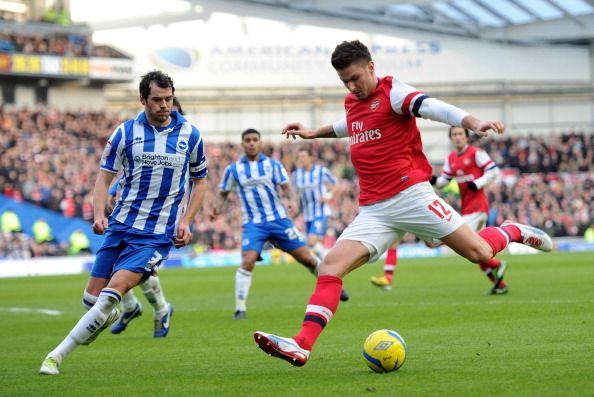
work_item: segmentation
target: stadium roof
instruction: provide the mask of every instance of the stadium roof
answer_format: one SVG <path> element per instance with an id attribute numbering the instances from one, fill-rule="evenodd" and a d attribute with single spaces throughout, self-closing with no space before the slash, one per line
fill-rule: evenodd
<path id="1" fill-rule="evenodd" d="M 273 0 L 240 0 L 239 2 L 281 7 L 291 10 L 362 20 L 399 27 L 411 28 L 425 31 L 504 41 L 588 44 L 594 39 L 594 0 L 401 0 Z"/>
<path id="2" fill-rule="evenodd" d="M 151 26 L 158 20 L 161 25 L 207 17 L 214 12 L 226 12 L 245 16 L 284 19 L 295 13 L 345 20 L 364 21 L 387 26 L 505 42 L 591 45 L 594 41 L 594 0 L 171 0 L 167 2 L 156 0 L 127 0 L 125 4 L 140 12 L 111 15 L 102 19 L 93 14 L 87 14 L 88 21 L 96 30 L 126 27 L 130 25 Z M 89 8 L 90 4 L 84 0 L 70 0 L 76 9 Z"/>

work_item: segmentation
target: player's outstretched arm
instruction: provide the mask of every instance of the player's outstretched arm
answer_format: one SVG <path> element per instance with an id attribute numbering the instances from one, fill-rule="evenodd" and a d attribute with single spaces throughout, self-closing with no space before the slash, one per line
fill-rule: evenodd
<path id="1" fill-rule="evenodd" d="M 469 129 L 481 136 L 487 136 L 489 131 L 492 131 L 498 134 L 502 134 L 504 132 L 505 128 L 504 124 L 499 121 L 482 121 L 471 115 L 466 115 L 462 120 L 462 127 Z"/>
<path id="2" fill-rule="evenodd" d="M 463 110 L 453 105 L 434 98 L 419 96 L 417 100 L 422 100 L 419 106 L 417 117 L 421 117 L 454 126 L 461 126 L 472 131 L 480 136 L 487 136 L 490 130 L 498 134 L 502 134 L 505 129 L 504 125 L 499 121 L 483 121 L 469 114 Z M 395 109 L 397 113 L 406 114 L 404 109 L 399 108 Z M 414 106 L 419 105 L 415 102 Z M 413 103 L 409 106 L 413 107 Z"/>
<path id="3" fill-rule="evenodd" d="M 304 139 L 329 138 L 336 138 L 337 136 L 335 133 L 332 125 L 328 125 L 314 130 L 306 128 L 300 123 L 297 122 L 293 123 L 289 123 L 282 131 L 282 133 L 287 139 L 291 136 L 294 140 L 298 136 Z"/>

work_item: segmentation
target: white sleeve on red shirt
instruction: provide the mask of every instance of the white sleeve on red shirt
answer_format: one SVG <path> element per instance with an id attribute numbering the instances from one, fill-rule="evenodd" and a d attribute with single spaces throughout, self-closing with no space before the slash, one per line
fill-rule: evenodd
<path id="1" fill-rule="evenodd" d="M 477 166 L 483 169 L 487 169 L 491 167 L 491 166 L 495 164 L 488 154 L 484 150 L 480 149 L 477 149 L 475 153 L 475 162 Z"/>
<path id="2" fill-rule="evenodd" d="M 480 177 L 474 180 L 474 182 L 478 189 L 481 189 L 495 180 L 499 174 L 499 169 L 498 167 L 484 150 L 477 150 L 475 154 L 475 159 L 476 165 L 484 170 L 484 174 Z"/>
<path id="3" fill-rule="evenodd" d="M 390 91 L 390 99 L 393 110 L 398 114 L 425 118 L 440 122 L 454 126 L 461 126 L 462 120 L 468 113 L 454 106 L 434 98 L 428 96 L 409 85 L 394 77 L 392 81 L 392 87 Z"/>
<path id="4" fill-rule="evenodd" d="M 452 171 L 450 166 L 448 157 L 446 157 L 441 173 L 438 177 L 436 181 L 435 186 L 440 189 L 444 187 L 448 184 L 449 184 L 453 177 Z"/>
<path id="5" fill-rule="evenodd" d="M 348 132 L 347 123 L 346 117 L 342 119 L 333 123 L 332 125 L 335 135 L 339 138 L 343 138 L 348 136 Z"/>

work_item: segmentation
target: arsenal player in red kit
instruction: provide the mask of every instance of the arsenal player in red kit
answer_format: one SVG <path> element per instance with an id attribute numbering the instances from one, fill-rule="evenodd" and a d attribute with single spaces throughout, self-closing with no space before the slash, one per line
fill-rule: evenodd
<path id="1" fill-rule="evenodd" d="M 255 342 L 269 355 L 283 359 L 296 366 L 305 365 L 316 340 L 337 310 L 344 276 L 367 262 L 375 262 L 386 249 L 408 231 L 427 241 L 438 239 L 471 262 L 480 263 L 487 262 L 511 242 L 517 242 L 545 251 L 552 251 L 552 239 L 539 229 L 506 220 L 500 227 L 488 227 L 476 233 L 451 206 L 437 196 L 429 182 L 433 171 L 424 154 L 415 117 L 427 118 L 450 125 L 464 127 L 484 137 L 491 131 L 501 134 L 505 129 L 500 121 L 482 121 L 458 108 L 426 95 L 392 76 L 376 77 L 374 63 L 367 47 L 359 41 L 342 42 L 333 52 L 331 62 L 339 77 L 349 92 L 345 99 L 345 118 L 332 124 L 313 130 L 293 122 L 284 128 L 283 135 L 307 139 L 349 137 L 352 162 L 359 177 L 360 191 L 360 212 L 343 233 L 318 267 L 318 278 L 315 290 L 307 305 L 301 329 L 292 339 L 259 331 L 254 334 Z"/>
<path id="2" fill-rule="evenodd" d="M 453 178 L 458 182 L 461 200 L 461 214 L 473 231 L 480 231 L 486 224 L 489 208 L 487 197 L 484 191 L 484 187 L 496 179 L 500 171 L 497 166 L 485 151 L 469 144 L 470 133 L 467 129 L 459 127 L 451 127 L 449 131 L 449 137 L 455 149 L 446 159 L 440 176 L 436 180 L 435 186 L 439 188 L 446 186 Z M 493 283 L 490 294 L 504 294 L 508 292 L 508 287 L 503 279 L 507 263 L 491 257 L 488 261 L 479 264 L 481 269 Z"/>

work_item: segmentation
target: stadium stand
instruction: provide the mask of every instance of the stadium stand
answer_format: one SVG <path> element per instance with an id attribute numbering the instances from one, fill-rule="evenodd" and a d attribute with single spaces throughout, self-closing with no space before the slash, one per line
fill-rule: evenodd
<path id="1" fill-rule="evenodd" d="M 93 218 L 92 195 L 98 163 L 106 140 L 120 121 L 119 116 L 87 112 L 66 112 L 44 107 L 34 109 L 0 110 L 0 185 L 4 196 L 19 201 L 26 201 L 59 213 L 64 216 L 81 218 L 91 223 Z M 546 229 L 552 236 L 582 236 L 594 218 L 594 136 L 576 132 L 564 134 L 541 137 L 529 136 L 480 141 L 481 145 L 503 169 L 502 177 L 487 190 L 492 206 L 490 223 L 498 223 L 510 217 Z M 357 213 L 357 182 L 349 158 L 348 147 L 344 142 L 336 141 L 322 143 L 316 141 L 311 146 L 320 159 L 340 180 L 339 193 L 333 202 L 334 212 L 327 244 L 340 234 Z M 240 206 L 230 202 L 225 213 L 213 223 L 201 216 L 195 224 L 195 241 L 211 249 L 234 249 L 240 244 Z M 240 145 L 233 143 L 207 144 L 207 157 L 209 161 L 209 185 L 203 213 L 208 213 L 225 166 L 239 157 L 241 152 Z M 288 172 L 292 171 L 296 153 L 294 143 L 265 144 L 264 152 L 282 161 Z M 30 241 L 27 248 L 35 254 L 41 251 Z M 458 200 L 454 197 L 449 197 L 454 206 Z M 23 243 L 14 248 L 21 252 Z M 50 256 L 58 248 L 51 247 Z"/>

